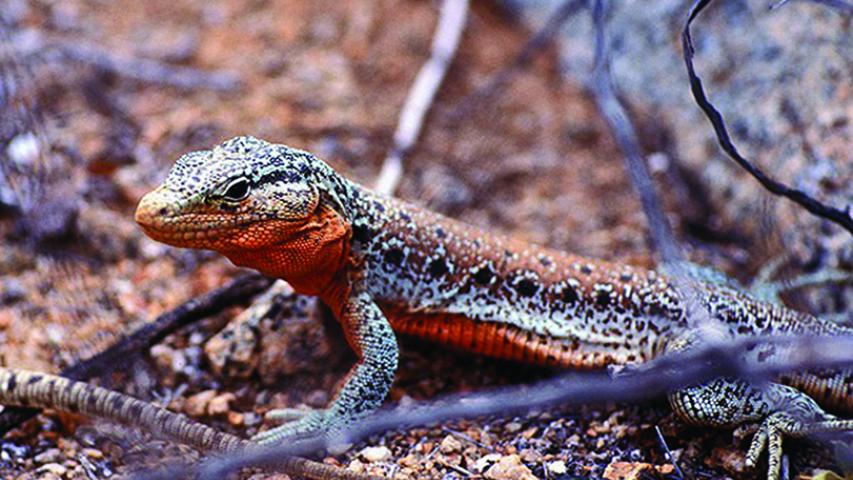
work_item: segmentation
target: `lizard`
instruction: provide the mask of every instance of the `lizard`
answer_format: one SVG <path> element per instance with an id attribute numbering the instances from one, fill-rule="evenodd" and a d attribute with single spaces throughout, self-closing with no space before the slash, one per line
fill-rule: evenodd
<path id="1" fill-rule="evenodd" d="M 287 281 L 297 293 L 316 296 L 332 310 L 358 359 L 326 408 L 307 412 L 285 409 L 270 411 L 266 418 L 283 423 L 256 435 L 253 440 L 266 444 L 345 428 L 379 408 L 392 384 L 398 362 L 397 334 L 411 335 L 485 355 L 542 365 L 589 369 L 645 362 L 667 352 L 689 349 L 697 340 L 688 305 L 694 304 L 729 336 L 784 334 L 850 335 L 853 329 L 752 296 L 722 281 L 695 281 L 690 295 L 664 272 L 588 258 L 541 247 L 463 223 L 396 198 L 378 194 L 336 172 L 330 165 L 308 152 L 248 136 L 238 136 L 208 150 L 189 152 L 178 159 L 162 184 L 141 198 L 134 217 L 148 237 L 173 246 L 217 251 L 235 264 Z M 667 399 L 678 416 L 692 424 L 719 426 L 759 425 L 747 453 L 747 465 L 754 466 L 766 449 L 769 480 L 780 479 L 783 436 L 798 437 L 815 430 L 839 431 L 853 428 L 853 421 L 828 413 L 818 403 L 841 412 L 853 412 L 853 373 L 849 369 L 828 372 L 787 374 L 777 383 L 755 386 L 743 380 L 724 378 L 672 391 Z M 769 361 L 784 352 L 770 348 L 755 350 L 752 361 Z"/>
<path id="2" fill-rule="evenodd" d="M 12 406 L 49 408 L 93 416 L 150 431 L 155 434 L 190 445 L 199 449 L 221 454 L 243 451 L 258 448 L 256 444 L 189 419 L 183 415 L 118 392 L 60 376 L 23 369 L 0 367 L 0 405 Z M 376 478 L 299 457 L 288 457 L 279 460 L 276 465 L 279 470 L 294 476 L 316 480 L 374 480 Z"/>

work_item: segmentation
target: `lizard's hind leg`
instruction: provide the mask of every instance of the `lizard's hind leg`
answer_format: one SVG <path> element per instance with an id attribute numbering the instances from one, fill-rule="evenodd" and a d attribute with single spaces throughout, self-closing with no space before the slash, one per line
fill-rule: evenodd
<path id="1" fill-rule="evenodd" d="M 768 480 L 780 480 L 784 437 L 802 437 L 818 433 L 829 433 L 853 430 L 853 420 L 841 419 L 823 410 L 810 396 L 790 386 L 770 382 L 755 384 L 737 378 L 723 377 L 701 384 L 688 386 L 671 392 L 668 397 L 670 405 L 679 417 L 691 424 L 724 427 L 741 427 L 752 424 L 759 424 L 747 454 L 746 464 L 754 467 L 766 448 L 768 456 Z M 671 353 L 697 347 L 696 335 L 688 335 L 671 343 L 666 350 Z"/>
<path id="2" fill-rule="evenodd" d="M 768 480 L 780 480 L 783 437 L 799 438 L 819 433 L 829 433 L 853 430 L 853 420 L 841 419 L 824 411 L 818 404 L 807 395 L 789 386 L 773 383 L 769 383 L 759 386 L 735 378 L 720 378 L 706 383 L 677 390 L 669 394 L 669 401 L 676 414 L 688 423 L 713 426 L 741 426 L 745 424 L 758 423 L 758 427 L 747 454 L 746 462 L 749 467 L 755 466 L 766 448 L 768 456 Z"/>

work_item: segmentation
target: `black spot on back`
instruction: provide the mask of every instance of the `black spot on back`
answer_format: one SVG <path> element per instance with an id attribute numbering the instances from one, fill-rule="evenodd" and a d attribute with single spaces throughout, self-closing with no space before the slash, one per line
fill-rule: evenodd
<path id="1" fill-rule="evenodd" d="M 564 285 L 561 290 L 559 294 L 561 300 L 566 304 L 573 304 L 577 302 L 579 298 L 578 294 L 572 286 L 568 285 Z"/>
<path id="2" fill-rule="evenodd" d="M 365 225 L 353 225 L 353 238 L 358 241 L 362 243 L 366 243 L 370 241 L 371 237 L 373 236 L 373 232 Z"/>
<path id="3" fill-rule="evenodd" d="M 534 281 L 527 278 L 523 278 L 515 283 L 514 287 L 520 296 L 529 297 L 534 295 L 538 292 L 538 287 Z"/>
<path id="4" fill-rule="evenodd" d="M 404 252 L 399 248 L 389 248 L 384 254 L 384 259 L 386 263 L 396 266 L 400 266 L 402 264 L 404 257 Z"/>
<path id="5" fill-rule="evenodd" d="M 595 293 L 595 301 L 597 306 L 601 307 L 605 307 L 609 305 L 610 301 L 610 293 L 605 290 L 601 290 Z"/>
<path id="6" fill-rule="evenodd" d="M 494 272 L 487 266 L 484 266 L 475 273 L 473 277 L 476 282 L 482 285 L 488 285 L 491 281 L 494 276 Z"/>
<path id="7" fill-rule="evenodd" d="M 438 258 L 431 261 L 427 269 L 428 273 L 433 277 L 437 278 L 442 276 L 448 273 L 449 271 L 446 260 L 442 258 Z"/>

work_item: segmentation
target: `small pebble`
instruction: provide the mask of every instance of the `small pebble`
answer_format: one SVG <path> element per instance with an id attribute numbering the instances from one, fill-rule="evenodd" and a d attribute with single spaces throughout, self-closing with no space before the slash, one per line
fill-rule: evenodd
<path id="1" fill-rule="evenodd" d="M 508 455 L 502 457 L 483 474 L 485 478 L 491 480 L 538 480 L 526 465 L 524 465 L 518 455 Z"/>
<path id="2" fill-rule="evenodd" d="M 359 452 L 359 456 L 369 463 L 380 462 L 390 459 L 392 454 L 390 450 L 385 446 L 371 446 L 363 449 Z"/>
<path id="3" fill-rule="evenodd" d="M 440 449 L 441 453 L 448 454 L 460 451 L 462 447 L 461 442 L 452 435 L 447 435 L 441 442 L 439 449 Z"/>
<path id="4" fill-rule="evenodd" d="M 245 418 L 245 414 L 240 412 L 232 411 L 227 412 L 227 419 L 229 424 L 233 426 L 238 427 L 244 425 Z"/>
<path id="5" fill-rule="evenodd" d="M 57 448 L 51 448 L 35 456 L 34 459 L 35 462 L 41 464 L 55 463 L 61 460 L 61 451 Z"/>
<path id="6" fill-rule="evenodd" d="M 61 464 L 55 463 L 49 463 L 39 467 L 37 471 L 39 474 L 50 473 L 61 477 L 67 473 L 67 468 Z"/>
<path id="7" fill-rule="evenodd" d="M 189 397 L 186 402 L 184 412 L 191 417 L 200 417 L 205 414 L 208 403 L 216 396 L 217 392 L 214 390 L 206 390 Z"/>
<path id="8" fill-rule="evenodd" d="M 207 405 L 206 410 L 208 415 L 213 416 L 217 416 L 225 414 L 230 411 L 230 403 L 236 399 L 236 396 L 230 392 L 226 392 L 211 399 Z"/>
<path id="9" fill-rule="evenodd" d="M 505 425 L 505 431 L 509 433 L 515 433 L 521 430 L 522 427 L 521 423 L 515 422 L 510 422 Z"/>
<path id="10" fill-rule="evenodd" d="M 557 475 L 561 475 L 567 473 L 567 467 L 564 461 L 560 460 L 552 461 L 547 464 L 548 471 L 552 474 Z"/>
<path id="11" fill-rule="evenodd" d="M 104 458 L 104 456 L 103 452 L 97 449 L 91 448 L 86 448 L 82 450 L 83 455 L 84 455 L 92 459 L 100 459 Z"/>
<path id="12" fill-rule="evenodd" d="M 605 469 L 603 476 L 606 480 L 638 480 L 654 476 L 654 469 L 651 464 L 643 462 L 611 462 Z"/>

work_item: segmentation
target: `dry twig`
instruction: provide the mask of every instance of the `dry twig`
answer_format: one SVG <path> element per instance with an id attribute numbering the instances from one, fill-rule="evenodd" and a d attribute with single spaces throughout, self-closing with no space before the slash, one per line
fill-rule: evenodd
<path id="1" fill-rule="evenodd" d="M 33 406 L 58 409 L 101 418 L 147 431 L 155 435 L 191 445 L 201 450 L 233 454 L 252 449 L 255 445 L 248 441 L 212 428 L 166 409 L 120 393 L 63 377 L 17 369 L 0 368 L 0 404 Z M 302 458 L 287 456 L 280 457 L 272 464 L 277 470 L 315 480 L 366 480 L 370 477 Z"/>
<path id="2" fill-rule="evenodd" d="M 383 164 L 374 188 L 378 192 L 388 195 L 393 194 L 402 176 L 403 168 L 403 156 L 412 148 L 422 129 L 425 117 L 455 55 L 466 22 L 469 2 L 465 0 L 443 0 L 437 27 L 434 35 L 430 57 L 418 73 L 402 109 L 397 129 L 394 135 L 394 144 Z"/>
<path id="3" fill-rule="evenodd" d="M 683 260 L 683 256 L 674 237 L 669 224 L 664 214 L 647 168 L 635 130 L 623 107 L 615 94 L 610 73 L 608 46 L 605 30 L 605 8 L 603 0 L 595 0 L 592 13 L 595 36 L 595 57 L 592 84 L 592 90 L 597 104 L 623 154 L 623 160 L 633 186 L 639 196 L 644 213 L 649 223 L 649 228 L 653 241 L 661 256 L 662 264 L 674 264 Z"/>

